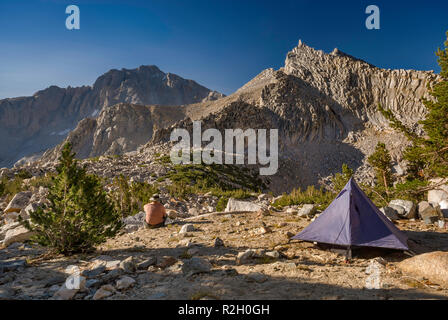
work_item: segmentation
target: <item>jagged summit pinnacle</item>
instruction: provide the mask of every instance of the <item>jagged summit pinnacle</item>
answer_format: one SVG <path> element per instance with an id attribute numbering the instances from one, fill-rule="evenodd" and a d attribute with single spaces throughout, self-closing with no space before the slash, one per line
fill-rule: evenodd
<path id="1" fill-rule="evenodd" d="M 354 61 L 357 61 L 368 64 L 370 66 L 374 66 L 362 59 L 353 56 L 344 52 L 338 48 L 334 48 L 331 53 L 327 53 L 322 50 L 319 50 L 307 45 L 299 38 L 298 45 L 289 52 L 288 55 L 301 54 L 305 55 L 310 59 L 310 63 L 314 63 L 314 57 L 319 58 L 327 57 L 331 57 L 336 58 L 336 57 L 343 58 L 347 58 Z"/>

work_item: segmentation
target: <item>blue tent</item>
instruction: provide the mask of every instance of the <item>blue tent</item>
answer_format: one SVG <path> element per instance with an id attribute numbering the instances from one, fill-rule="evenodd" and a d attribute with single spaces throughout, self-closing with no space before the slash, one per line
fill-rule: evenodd
<path id="1" fill-rule="evenodd" d="M 407 243 L 408 237 L 398 229 L 372 202 L 359 187 L 352 178 L 326 210 L 320 215 L 307 227 L 291 239 L 314 242 L 342 247 L 349 249 L 359 247 L 373 247 L 404 250 L 409 250 Z"/>

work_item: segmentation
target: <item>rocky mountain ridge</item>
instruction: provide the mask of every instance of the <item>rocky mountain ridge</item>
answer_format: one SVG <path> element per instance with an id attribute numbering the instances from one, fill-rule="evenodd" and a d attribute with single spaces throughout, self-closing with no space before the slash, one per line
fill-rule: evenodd
<path id="1" fill-rule="evenodd" d="M 384 107 L 393 111 L 396 116 L 406 124 L 412 126 L 425 115 L 426 111 L 421 101 L 422 98 L 431 99 L 426 88 L 440 77 L 431 71 L 402 70 L 388 70 L 379 68 L 344 53 L 336 48 L 330 55 L 307 46 L 300 41 L 297 47 L 288 53 L 284 66 L 285 73 L 298 77 L 327 96 L 331 97 L 342 107 L 355 113 L 358 118 L 369 121 L 380 126 L 385 124 L 383 119 L 378 116 L 376 107 L 380 104 Z"/>
<path id="2" fill-rule="evenodd" d="M 278 70 L 266 69 L 234 94 L 214 102 L 196 105 L 189 118 L 168 128 L 158 130 L 149 145 L 168 141 L 170 133 L 174 127 L 183 127 L 191 130 L 191 120 L 201 120 L 203 130 L 213 127 L 222 130 L 228 128 L 279 128 L 280 172 L 272 178 L 277 192 L 289 191 L 295 186 L 305 187 L 314 184 L 339 171 L 344 163 L 357 170 L 358 178 L 367 182 L 372 182 L 373 176 L 366 160 L 379 141 L 386 142 L 389 147 L 399 175 L 404 173 L 405 165 L 402 161 L 402 151 L 408 142 L 404 136 L 390 128 L 389 123 L 378 110 L 379 105 L 391 110 L 398 119 L 419 134 L 423 133 L 418 121 L 424 118 L 426 111 L 421 99 L 432 99 L 428 92 L 428 87 L 440 78 L 432 72 L 409 70 L 387 70 L 378 68 L 335 49 L 332 53 L 328 54 L 309 47 L 299 41 L 299 45 L 287 54 L 284 68 Z"/>
<path id="3" fill-rule="evenodd" d="M 175 128 L 192 129 L 192 120 L 202 120 L 202 129 L 216 128 L 222 131 L 229 128 L 254 129 L 279 129 L 279 171 L 272 179 L 271 189 L 275 192 L 284 192 L 298 186 L 304 187 L 324 181 L 329 176 L 340 171 L 343 162 L 356 170 L 358 179 L 371 183 L 373 176 L 366 160 L 379 141 L 387 143 L 400 175 L 405 171 L 405 165 L 402 161 L 402 151 L 408 142 L 404 136 L 390 128 L 388 121 L 378 112 L 378 104 L 391 111 L 408 126 L 418 133 L 423 133 L 417 122 L 424 117 L 426 110 L 421 99 L 431 99 L 427 88 L 440 77 L 432 72 L 409 70 L 387 70 L 378 68 L 335 49 L 329 54 L 311 48 L 299 41 L 299 45 L 287 54 L 284 67 L 278 70 L 266 69 L 233 94 L 214 101 L 202 102 L 171 110 L 179 117 L 169 116 L 170 120 L 155 128 L 151 134 L 144 133 L 151 141 L 140 147 L 126 141 L 135 141 L 134 134 L 121 133 L 114 136 L 116 143 L 130 147 L 110 148 L 114 142 L 96 139 L 96 151 L 87 155 L 75 148 L 81 157 L 96 156 L 103 154 L 122 153 L 134 148 L 148 154 L 159 152 L 160 145 L 168 143 L 171 131 Z M 117 128 L 127 117 L 104 122 L 98 132 L 110 132 L 110 127 Z M 57 161 L 58 148 L 48 152 L 41 163 Z M 81 127 L 73 131 L 85 136 L 91 136 Z"/>
<path id="4" fill-rule="evenodd" d="M 180 106 L 147 106 L 121 103 L 102 110 L 97 118 L 89 118 L 83 119 L 73 131 L 69 134 L 65 140 L 71 143 L 73 148 L 76 153 L 78 158 L 84 159 L 106 155 L 121 155 L 127 152 L 134 151 L 152 138 L 152 134 L 160 127 L 165 127 L 185 118 L 184 107 Z M 58 146 L 45 152 L 40 160 L 41 162 L 56 161 L 64 144 L 59 144 Z"/>
<path id="5" fill-rule="evenodd" d="M 55 86 L 39 91 L 30 97 L 22 97 L 0 100 L 0 133 L 2 137 L 0 144 L 0 166 L 10 166 L 19 159 L 34 153 L 43 151 L 54 146 L 62 141 L 67 135 L 83 119 L 88 117 L 95 118 L 106 107 L 120 103 L 128 103 L 146 105 L 184 105 L 198 102 L 218 99 L 223 95 L 208 89 L 191 80 L 184 79 L 174 74 L 163 72 L 155 66 L 142 66 L 136 69 L 111 70 L 98 78 L 92 86 L 60 88 Z"/>

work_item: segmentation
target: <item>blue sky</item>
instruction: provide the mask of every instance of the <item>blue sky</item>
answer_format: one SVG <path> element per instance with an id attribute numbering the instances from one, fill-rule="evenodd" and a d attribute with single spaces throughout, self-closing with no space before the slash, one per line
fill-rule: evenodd
<path id="1" fill-rule="evenodd" d="M 439 71 L 434 51 L 443 44 L 448 26 L 448 0 L 407 1 L 349 0 L 344 1 L 298 0 L 263 1 L 259 0 L 164 0 L 145 1 L 55 0 L 0 0 L 0 98 L 30 95 L 51 85 L 66 86 L 92 85 L 96 78 L 110 69 L 135 68 L 141 65 L 156 65 L 166 72 L 171 72 L 196 81 L 209 88 L 230 94 L 266 68 L 283 66 L 286 53 L 294 47 L 300 39 L 310 46 L 329 52 L 336 48 L 381 67 Z M 81 13 L 81 30 L 67 30 L 65 26 L 65 7 L 71 4 L 79 5 Z M 365 8 L 372 3 L 381 9 L 381 30 L 367 30 L 365 26 Z"/>

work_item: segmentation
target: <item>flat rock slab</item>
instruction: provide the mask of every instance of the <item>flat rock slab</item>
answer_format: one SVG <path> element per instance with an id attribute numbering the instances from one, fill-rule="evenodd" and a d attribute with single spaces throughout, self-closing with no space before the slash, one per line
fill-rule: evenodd
<path id="1" fill-rule="evenodd" d="M 18 228 L 8 230 L 5 235 L 5 237 L 3 241 L 4 246 L 7 247 L 13 243 L 18 242 L 23 242 L 29 240 L 35 233 L 32 231 L 30 231 L 23 226 L 16 227 Z"/>
<path id="2" fill-rule="evenodd" d="M 32 195 L 32 193 L 28 191 L 24 192 L 20 192 L 15 195 L 8 205 L 4 211 L 5 213 L 14 212 L 19 212 L 28 205 L 28 203 Z"/>
<path id="3" fill-rule="evenodd" d="M 405 260 L 399 263 L 398 266 L 403 272 L 412 275 L 425 278 L 429 280 L 446 288 L 448 288 L 448 252 L 435 251 L 437 252 L 425 253 Z"/>
<path id="4" fill-rule="evenodd" d="M 389 206 L 390 207 L 396 210 L 399 216 L 406 219 L 411 219 L 416 217 L 417 213 L 416 206 L 412 201 L 397 199 L 390 201 Z"/>
<path id="5" fill-rule="evenodd" d="M 21 267 L 26 267 L 27 263 L 26 264 L 26 260 L 15 260 L 17 261 L 0 262 L 0 270 L 3 270 L 3 272 L 14 271 Z"/>
<path id="6" fill-rule="evenodd" d="M 10 288 L 0 288 L 0 300 L 13 300 L 16 293 L 16 291 L 14 289 Z"/>
<path id="7" fill-rule="evenodd" d="M 262 207 L 260 205 L 247 201 L 240 201 L 233 198 L 230 198 L 225 209 L 225 212 L 232 212 L 237 211 L 248 212 L 255 212 L 259 211 Z"/>

